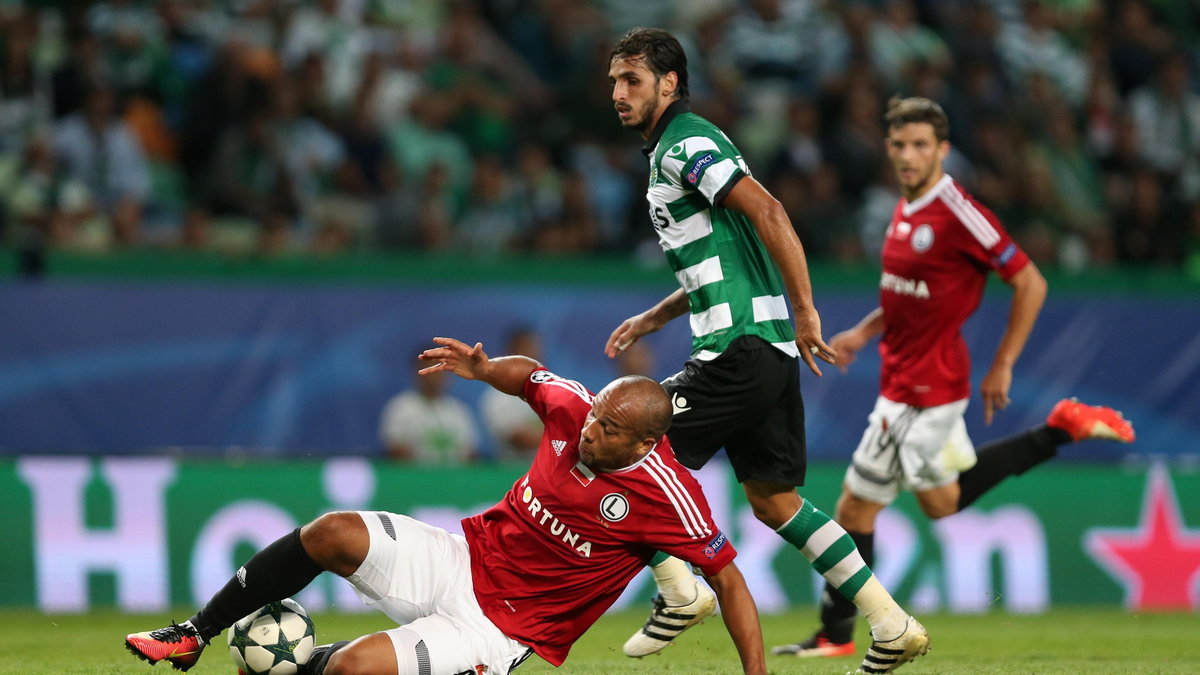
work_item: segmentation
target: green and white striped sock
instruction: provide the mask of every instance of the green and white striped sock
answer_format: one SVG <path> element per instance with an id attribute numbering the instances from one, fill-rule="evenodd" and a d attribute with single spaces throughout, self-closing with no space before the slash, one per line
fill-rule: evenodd
<path id="1" fill-rule="evenodd" d="M 800 509 L 787 523 L 777 529 L 777 533 L 796 548 L 831 585 L 855 604 L 868 620 L 877 639 L 891 639 L 903 632 L 907 621 L 907 615 L 878 581 L 862 558 L 851 536 L 828 515 L 814 507 L 809 500 L 804 500 Z"/>

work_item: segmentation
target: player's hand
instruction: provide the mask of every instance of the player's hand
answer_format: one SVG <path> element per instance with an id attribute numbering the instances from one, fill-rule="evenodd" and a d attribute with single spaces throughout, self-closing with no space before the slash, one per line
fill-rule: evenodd
<path id="1" fill-rule="evenodd" d="M 612 333 L 605 344 L 604 353 L 610 358 L 614 358 L 645 335 L 659 330 L 663 324 L 655 321 L 651 315 L 653 310 L 648 310 L 623 321 Z"/>
<path id="2" fill-rule="evenodd" d="M 820 377 L 822 373 L 816 361 L 816 357 L 834 365 L 837 361 L 837 351 L 824 341 L 821 332 L 820 318 L 815 308 L 809 308 L 807 311 L 796 311 L 796 342 L 801 357 L 813 373 Z"/>
<path id="3" fill-rule="evenodd" d="M 445 371 L 451 372 L 465 379 L 482 379 L 490 360 L 488 356 L 483 350 L 481 342 L 477 342 L 473 347 L 453 338 L 435 337 L 432 342 L 443 346 L 425 350 L 419 356 L 419 360 L 433 362 L 430 366 L 420 369 L 417 373 L 422 376 Z"/>
<path id="4" fill-rule="evenodd" d="M 980 389 L 984 405 L 985 425 L 991 425 L 995 412 L 1003 410 L 1011 403 L 1009 394 L 1012 378 L 1011 366 L 994 365 L 984 378 L 981 384 Z"/>
<path id="5" fill-rule="evenodd" d="M 830 344 L 836 352 L 836 365 L 842 373 L 847 373 L 850 365 L 856 360 L 858 352 L 865 346 L 867 339 L 863 333 L 852 328 L 837 334 L 830 340 Z"/>

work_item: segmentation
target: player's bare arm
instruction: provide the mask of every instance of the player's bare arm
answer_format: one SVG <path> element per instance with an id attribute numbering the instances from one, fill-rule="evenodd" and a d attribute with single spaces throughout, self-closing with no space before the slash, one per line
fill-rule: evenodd
<path id="1" fill-rule="evenodd" d="M 507 394 L 518 396 L 522 394 L 524 383 L 532 371 L 541 365 L 537 360 L 522 356 L 506 356 L 493 359 L 488 356 L 478 341 L 473 347 L 453 338 L 435 337 L 432 341 L 442 346 L 426 350 L 418 357 L 433 364 L 418 371 L 421 376 L 444 371 L 453 373 L 465 379 L 482 381 Z"/>
<path id="2" fill-rule="evenodd" d="M 735 564 L 731 562 L 715 575 L 705 577 L 716 594 L 721 608 L 722 618 L 739 653 L 745 674 L 766 674 L 763 641 L 757 608 L 740 571 Z"/>
<path id="3" fill-rule="evenodd" d="M 1005 409 L 1010 402 L 1009 393 L 1012 377 L 1012 367 L 1022 352 L 1042 307 L 1047 293 L 1047 283 L 1035 264 L 1031 262 L 1006 281 L 1014 290 L 1007 325 L 998 347 L 991 367 L 981 384 L 981 393 L 984 403 L 985 423 L 990 424 L 996 411 Z"/>
<path id="4" fill-rule="evenodd" d="M 796 340 L 802 358 L 814 374 L 821 376 L 821 371 L 816 362 L 817 357 L 831 364 L 836 363 L 836 350 L 824 341 L 821 332 L 820 318 L 814 304 L 806 259 L 803 247 L 782 205 L 752 177 L 744 176 L 729 192 L 720 205 L 743 214 L 751 221 L 763 243 L 781 272 L 791 301 L 795 318 Z"/>
<path id="5" fill-rule="evenodd" d="M 847 372 L 849 367 L 857 358 L 857 354 L 870 341 L 881 334 L 885 327 L 883 311 L 881 307 L 873 310 L 853 327 L 835 335 L 829 342 L 836 352 L 836 364 L 843 373 Z"/>
<path id="6" fill-rule="evenodd" d="M 627 319 L 614 330 L 605 345 L 605 354 L 612 359 L 643 336 L 658 331 L 671 320 L 688 312 L 689 307 L 686 293 L 681 287 L 648 310 Z"/>

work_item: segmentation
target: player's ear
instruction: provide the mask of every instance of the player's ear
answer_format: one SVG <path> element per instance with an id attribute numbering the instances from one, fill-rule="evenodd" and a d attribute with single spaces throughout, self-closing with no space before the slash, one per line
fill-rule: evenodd
<path id="1" fill-rule="evenodd" d="M 678 84 L 678 74 L 674 71 L 670 71 L 660 78 L 661 84 L 661 88 L 660 90 L 665 97 L 672 98 L 676 95 Z"/>
<path id="2" fill-rule="evenodd" d="M 636 454 L 639 459 L 644 456 L 650 451 L 654 449 L 658 443 L 658 439 L 648 437 L 641 440 L 637 447 Z"/>

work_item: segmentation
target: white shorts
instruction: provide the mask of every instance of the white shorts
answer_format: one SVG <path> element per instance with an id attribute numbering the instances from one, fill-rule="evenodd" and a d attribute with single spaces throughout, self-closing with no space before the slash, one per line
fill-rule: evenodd
<path id="1" fill-rule="evenodd" d="M 967 433 L 963 417 L 968 403 L 966 399 L 928 408 L 920 408 L 888 400 L 881 396 L 877 400 L 860 443 L 854 453 L 844 480 L 851 494 L 869 501 L 885 504 L 891 503 L 902 488 L 920 492 L 954 482 L 960 473 L 976 463 L 975 449 Z"/>
<path id="2" fill-rule="evenodd" d="M 450 675 L 479 672 L 475 666 L 486 666 L 488 675 L 506 675 L 529 654 L 529 647 L 506 636 L 484 615 L 474 595 L 468 547 L 465 538 L 402 515 L 385 512 L 359 511 L 370 535 L 369 553 L 357 572 L 347 578 L 368 606 L 376 608 L 401 625 L 387 632 L 396 650 L 399 675 Z"/>

